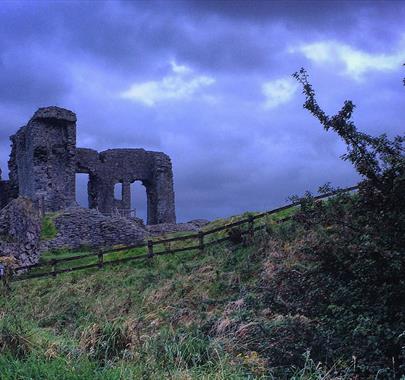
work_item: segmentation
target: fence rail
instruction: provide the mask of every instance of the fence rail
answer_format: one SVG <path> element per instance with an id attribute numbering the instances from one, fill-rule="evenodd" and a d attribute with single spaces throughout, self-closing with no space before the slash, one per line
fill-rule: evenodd
<path id="1" fill-rule="evenodd" d="M 230 234 L 226 236 L 219 236 L 207 242 L 205 238 L 216 233 L 228 230 L 229 231 L 236 227 L 247 224 L 247 229 L 244 231 L 240 231 L 240 235 L 246 235 L 253 237 L 255 232 L 266 228 L 266 224 L 254 225 L 255 221 L 272 215 L 299 205 L 299 201 L 268 211 L 250 216 L 240 220 L 233 222 L 208 230 L 184 236 L 162 239 L 148 240 L 139 244 L 121 246 L 101 249 L 95 249 L 93 252 L 59 259 L 54 259 L 44 262 L 13 268 L 11 274 L 3 276 L 3 281 L 9 277 L 8 281 L 19 281 L 36 278 L 51 276 L 55 277 L 59 274 L 93 268 L 102 268 L 106 265 L 114 264 L 143 259 L 151 259 L 155 256 L 160 256 L 182 252 L 199 250 L 201 253 L 206 248 L 211 246 L 231 239 Z M 138 255 L 108 260 L 107 256 L 116 252 L 127 251 L 137 248 L 145 248 L 146 252 Z M 350 192 L 357 190 L 357 185 L 325 194 L 313 197 L 313 199 L 318 200 L 325 199 L 338 194 Z M 95 263 L 85 264 L 64 268 L 58 268 L 58 264 L 91 258 L 97 259 Z M 178 248 L 170 246 L 173 242 L 192 240 L 194 245 Z M 51 271 L 39 272 L 31 272 L 17 276 L 13 275 L 19 272 L 39 268 L 51 268 Z M 289 215 L 286 217 L 273 222 L 279 224 L 292 219 Z M 163 246 L 164 250 L 156 250 L 156 246 Z M 5 284 L 7 289 L 8 284 Z"/>

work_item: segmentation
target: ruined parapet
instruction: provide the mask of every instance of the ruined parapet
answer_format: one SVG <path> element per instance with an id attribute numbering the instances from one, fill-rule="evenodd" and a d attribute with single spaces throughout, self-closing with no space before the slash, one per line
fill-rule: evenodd
<path id="1" fill-rule="evenodd" d="M 76 163 L 75 159 L 76 143 L 76 115 L 71 111 L 57 107 L 39 108 L 27 125 L 23 127 L 11 138 L 12 148 L 9 164 L 11 185 L 17 188 L 19 195 L 27 197 L 33 200 L 42 199 L 46 211 L 56 211 L 71 206 L 75 204 L 75 181 Z"/>

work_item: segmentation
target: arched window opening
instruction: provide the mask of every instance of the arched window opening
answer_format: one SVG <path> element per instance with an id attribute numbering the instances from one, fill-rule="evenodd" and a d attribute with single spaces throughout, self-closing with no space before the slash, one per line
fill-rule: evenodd
<path id="1" fill-rule="evenodd" d="M 114 187 L 114 198 L 121 201 L 122 199 L 122 183 L 120 182 L 118 183 L 116 183 Z"/>
<path id="2" fill-rule="evenodd" d="M 76 173 L 76 201 L 79 205 L 80 206 L 85 208 L 89 208 L 88 192 L 89 174 L 85 173 Z"/>
<path id="3" fill-rule="evenodd" d="M 143 185 L 141 181 L 136 181 L 131 184 L 131 191 L 132 207 L 130 208 L 135 209 L 136 217 L 143 219 L 144 222 L 147 223 L 147 200 L 146 189 L 144 185 Z"/>

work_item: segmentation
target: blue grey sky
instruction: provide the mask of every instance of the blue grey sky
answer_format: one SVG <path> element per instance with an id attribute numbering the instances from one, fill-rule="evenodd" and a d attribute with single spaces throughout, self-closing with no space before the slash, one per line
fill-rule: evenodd
<path id="1" fill-rule="evenodd" d="M 173 161 L 178 220 L 183 221 L 195 218 L 213 219 L 252 210 L 265 210 L 285 203 L 288 196 L 317 188 L 327 182 L 343 187 L 355 184 L 358 178 L 351 165 L 339 158 L 346 150 L 337 135 L 325 131 L 301 106 L 304 100 L 301 90 L 290 75 L 304 65 L 310 75 L 321 105 L 329 113 L 335 113 L 347 98 L 357 104 L 354 119 L 359 129 L 372 134 L 386 133 L 391 136 L 404 133 L 405 101 L 403 84 L 405 55 L 405 1 L 212 1 L 187 0 L 183 1 L 2 1 L 0 6 L 0 165 L 6 178 L 10 135 L 27 122 L 38 107 L 56 105 L 73 110 L 78 116 L 78 146 L 102 150 L 110 148 L 133 147 L 167 152 Z M 134 192 L 134 206 L 142 217 L 145 212 L 145 197 L 140 185 Z M 85 184 L 82 177 L 78 181 L 78 200 L 84 204 Z"/>

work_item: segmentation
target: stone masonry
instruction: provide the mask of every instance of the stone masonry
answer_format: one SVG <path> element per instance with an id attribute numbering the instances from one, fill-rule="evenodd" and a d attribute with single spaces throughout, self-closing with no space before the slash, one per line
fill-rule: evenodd
<path id="1" fill-rule="evenodd" d="M 39 260 L 40 251 L 41 217 L 39 211 L 29 198 L 20 197 L 13 200 L 5 207 L 0 212 L 0 256 L 13 257 L 16 261 L 18 266 L 34 264 Z"/>
<path id="2" fill-rule="evenodd" d="M 147 224 L 175 223 L 174 197 L 172 168 L 170 158 L 163 153 L 146 151 L 142 149 L 113 149 L 99 153 L 95 150 L 78 148 L 76 154 L 77 172 L 89 174 L 88 194 L 90 208 L 96 208 L 103 213 L 110 213 L 113 209 L 131 210 L 131 198 L 130 185 L 135 181 L 141 181 L 146 188 L 147 200 Z M 122 183 L 122 195 L 121 200 L 114 199 L 114 186 L 118 183 Z"/>
<path id="3" fill-rule="evenodd" d="M 12 151 L 9 164 L 11 185 L 17 187 L 19 195 L 35 200 L 43 199 L 46 211 L 54 211 L 75 205 L 75 171 L 76 135 L 76 116 L 73 112 L 55 107 L 38 109 L 26 126 L 22 127 L 16 134 L 11 137 L 12 145 Z"/>
<path id="4" fill-rule="evenodd" d="M 147 190 L 147 224 L 176 223 L 172 167 L 170 158 L 165 153 L 146 151 L 142 149 L 113 149 L 102 152 L 76 147 L 76 115 L 71 111 L 57 107 L 48 107 L 39 109 L 24 127 L 11 137 L 12 147 L 9 163 L 9 181 L 0 181 L 0 207 L 4 207 L 10 200 L 20 195 L 40 203 L 45 211 L 59 211 L 76 205 L 75 196 L 75 173 L 89 173 L 88 189 L 89 207 L 96 209 L 105 214 L 112 214 L 116 209 L 131 210 L 131 200 L 130 183 L 140 180 Z M 114 186 L 118 183 L 122 183 L 122 199 L 118 200 L 114 198 Z"/>
<path id="5" fill-rule="evenodd" d="M 131 245 L 143 243 L 147 236 L 147 232 L 141 219 L 133 218 L 124 218 L 120 216 L 106 216 L 94 209 L 88 209 L 77 207 L 73 207 L 56 213 L 50 217 L 57 230 L 56 236 L 49 239 L 43 239 L 41 242 L 41 252 L 63 249 L 75 250 L 83 248 L 94 248 L 101 247 L 104 249 L 113 247 L 117 245 Z"/>

